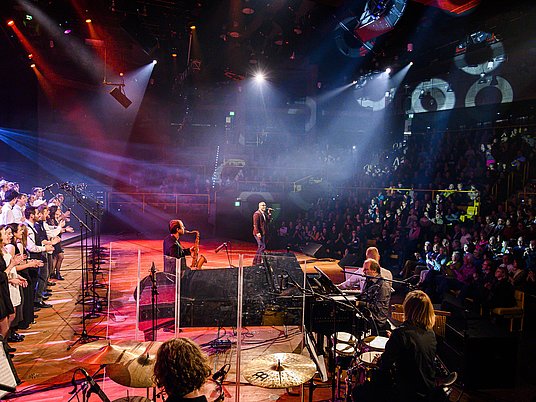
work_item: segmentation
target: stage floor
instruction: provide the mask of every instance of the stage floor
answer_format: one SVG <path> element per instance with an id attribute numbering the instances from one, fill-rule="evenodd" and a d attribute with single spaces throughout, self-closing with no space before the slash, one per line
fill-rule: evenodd
<path id="1" fill-rule="evenodd" d="M 58 281 L 49 302 L 53 308 L 39 310 L 37 321 L 29 330 L 18 331 L 26 336 L 26 341 L 10 345 L 17 348 L 13 361 L 19 376 L 23 382 L 9 400 L 18 401 L 67 401 L 71 399 L 73 372 L 79 367 L 83 367 L 91 374 L 99 370 L 99 365 L 90 365 L 74 360 L 71 356 L 79 344 L 67 349 L 77 340 L 82 329 L 82 306 L 79 302 L 81 285 L 81 262 L 79 245 L 75 244 L 65 247 L 65 258 L 62 271 L 65 281 Z M 144 341 L 143 333 L 136 330 L 136 304 L 132 295 L 137 283 L 138 266 L 142 277 L 148 276 L 153 261 L 158 271 L 162 270 L 162 239 L 147 240 L 123 237 L 103 237 L 102 244 L 107 254 L 111 251 L 112 259 L 107 258 L 98 279 L 103 283 L 111 283 L 108 302 L 104 288 L 97 291 L 104 297 L 104 305 L 111 305 L 97 318 L 86 320 L 88 335 L 96 335 L 120 343 L 124 341 Z M 280 352 L 294 352 L 300 350 L 302 337 L 298 326 L 264 326 L 246 328 L 242 335 L 243 348 L 242 363 L 258 356 Z M 232 243 L 232 252 L 228 255 L 224 251 L 214 252 L 221 242 L 216 239 L 200 243 L 200 251 L 208 260 L 203 269 L 225 268 L 239 263 L 239 255 L 244 254 L 243 266 L 250 266 L 257 245 L 237 241 Z M 266 389 L 252 386 L 242 381 L 239 390 L 241 401 L 299 401 L 303 396 L 290 394 L 284 389 Z M 104 376 L 99 376 L 98 383 L 111 401 L 128 396 L 146 396 L 146 389 L 130 388 L 117 384 L 109 378 L 104 368 Z M 299 253 L 295 256 L 305 271 L 314 272 L 314 265 L 321 267 L 336 283 L 344 279 L 336 261 L 320 260 Z M 460 401 L 510 401 L 515 393 L 517 401 L 525 400 L 526 391 L 512 390 L 499 390 L 493 393 L 463 393 Z M 200 344 L 207 344 L 218 336 L 218 329 L 214 327 L 184 328 L 178 336 L 191 338 Z M 236 347 L 225 350 L 206 348 L 215 371 L 224 364 L 236 362 Z M 225 387 L 226 400 L 235 400 L 236 391 L 235 380 L 236 368 L 234 363 Z M 327 384 L 314 390 L 313 401 L 326 400 L 332 395 Z M 237 341 L 236 332 L 230 327 L 220 329 L 220 336 L 233 342 Z M 174 336 L 173 332 L 158 330 L 157 341 L 163 341 Z M 205 390 L 209 400 L 215 399 L 213 385 L 209 384 Z M 99 401 L 98 397 L 92 395 L 90 401 Z M 305 388 L 303 398 L 308 399 L 308 392 Z M 185 246 L 190 246 L 192 241 L 183 241 Z M 456 400 L 459 392 L 452 395 L 452 400 Z M 80 373 L 76 378 L 82 380 Z"/>

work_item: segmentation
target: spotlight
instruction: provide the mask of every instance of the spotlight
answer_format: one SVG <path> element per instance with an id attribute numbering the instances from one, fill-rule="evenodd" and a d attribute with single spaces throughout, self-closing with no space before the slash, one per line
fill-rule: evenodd
<path id="1" fill-rule="evenodd" d="M 414 62 L 412 61 L 408 64 L 411 66 L 415 65 L 414 64 Z"/>
<path id="2" fill-rule="evenodd" d="M 89 24 L 93 22 L 92 21 L 90 18 L 88 18 L 84 21 Z"/>
<path id="3" fill-rule="evenodd" d="M 31 69 L 32 68 L 36 68 L 36 64 L 35 63 L 31 63 L 33 64 L 30 64 Z"/>
<path id="4" fill-rule="evenodd" d="M 195 29 L 196 31 L 196 26 L 192 24 L 190 27 L 190 30 L 194 31 Z"/>
<path id="5" fill-rule="evenodd" d="M 31 53 L 29 53 L 27 57 L 29 58 L 27 59 L 33 59 L 33 54 Z"/>
<path id="6" fill-rule="evenodd" d="M 386 68 L 385 72 L 386 74 L 390 74 L 392 70 L 391 69 L 389 66 L 388 68 Z"/>
<path id="7" fill-rule="evenodd" d="M 264 73 L 260 72 L 258 72 L 254 74 L 254 79 L 257 83 L 261 83 L 264 82 L 266 78 L 265 77 Z"/>
<path id="8" fill-rule="evenodd" d="M 67 35 L 71 33 L 73 31 L 70 29 L 66 29 L 65 31 L 64 29 L 64 34 Z"/>
<path id="9" fill-rule="evenodd" d="M 153 65 L 156 65 L 157 64 L 157 60 L 155 58 L 152 62 Z"/>
<path id="10" fill-rule="evenodd" d="M 116 87 L 110 91 L 110 95 L 116 99 L 124 108 L 128 108 L 132 103 L 132 102 L 122 91 L 121 87 L 119 86 Z"/>
<path id="11" fill-rule="evenodd" d="M 7 25 L 9 26 L 13 26 L 15 24 L 14 20 L 8 20 Z"/>

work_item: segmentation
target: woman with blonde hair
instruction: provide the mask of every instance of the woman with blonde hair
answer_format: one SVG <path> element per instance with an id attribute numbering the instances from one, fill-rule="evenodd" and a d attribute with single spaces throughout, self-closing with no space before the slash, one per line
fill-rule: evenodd
<path id="1" fill-rule="evenodd" d="M 436 388 L 435 358 L 436 354 L 436 338 L 432 329 L 435 323 L 435 315 L 432 303 L 427 294 L 419 290 L 408 292 L 403 303 L 405 320 L 401 326 L 394 330 L 386 345 L 385 350 L 379 361 L 379 367 L 374 386 L 360 390 L 356 389 L 358 395 L 354 394 L 354 400 L 365 401 L 369 400 L 380 401 L 400 401 L 415 402 L 444 401 L 446 397 L 440 388 Z"/>

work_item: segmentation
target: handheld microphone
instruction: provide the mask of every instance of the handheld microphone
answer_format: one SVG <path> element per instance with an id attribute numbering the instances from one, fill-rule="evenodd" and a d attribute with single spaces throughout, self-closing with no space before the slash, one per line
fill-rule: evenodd
<path id="1" fill-rule="evenodd" d="M 91 392 L 95 393 L 103 402 L 110 402 L 109 398 L 106 395 L 95 381 L 88 373 L 85 369 L 80 369 L 80 370 L 86 379 L 90 386 L 88 397 Z"/>
<path id="2" fill-rule="evenodd" d="M 215 249 L 215 253 L 217 253 L 223 249 L 225 247 L 227 247 L 227 242 L 225 242 L 223 243 Z"/>
<path id="3" fill-rule="evenodd" d="M 230 364 L 226 364 L 219 369 L 219 370 L 212 375 L 212 379 L 215 381 L 221 378 L 221 380 L 222 382 L 230 369 Z"/>

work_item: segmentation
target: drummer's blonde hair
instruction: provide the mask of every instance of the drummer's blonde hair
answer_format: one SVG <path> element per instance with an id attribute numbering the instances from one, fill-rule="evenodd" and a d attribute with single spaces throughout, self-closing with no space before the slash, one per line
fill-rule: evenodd
<path id="1" fill-rule="evenodd" d="M 169 397 L 179 398 L 201 388 L 211 373 L 211 369 L 207 357 L 196 343 L 187 338 L 179 338 L 175 339 L 171 339 L 163 343 L 158 350 L 154 371 L 154 378 L 157 386 L 163 388 Z"/>
<path id="2" fill-rule="evenodd" d="M 403 303 L 404 314 L 406 321 L 416 326 L 427 330 L 431 330 L 435 323 L 435 315 L 432 303 L 428 295 L 424 292 L 420 290 L 415 290 L 408 293 Z"/>

